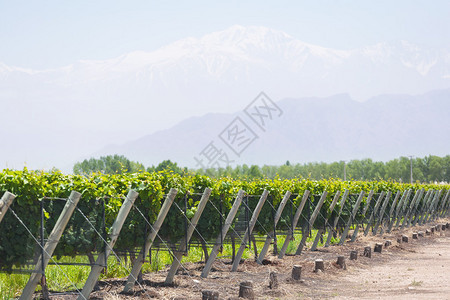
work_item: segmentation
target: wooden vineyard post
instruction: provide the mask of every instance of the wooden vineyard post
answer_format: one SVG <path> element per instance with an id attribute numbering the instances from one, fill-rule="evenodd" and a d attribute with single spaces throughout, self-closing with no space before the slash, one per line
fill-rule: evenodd
<path id="1" fill-rule="evenodd" d="M 443 216 L 443 212 L 444 212 L 447 201 L 449 197 L 450 191 L 450 189 L 449 189 L 446 194 L 445 198 L 443 199 L 441 207 L 439 211 L 438 212 L 438 217 L 442 217 Z"/>
<path id="2" fill-rule="evenodd" d="M 388 191 L 388 192 L 385 198 L 384 199 L 383 203 L 375 225 L 372 232 L 372 235 L 376 235 L 378 230 L 379 225 L 380 225 L 384 218 L 385 211 L 391 197 L 391 191 Z"/>
<path id="3" fill-rule="evenodd" d="M 436 220 L 438 207 L 439 205 L 439 201 L 441 201 L 441 196 L 443 196 L 442 199 L 443 202 L 445 199 L 445 198 L 442 194 L 442 190 L 439 190 L 439 195 L 434 206 L 434 208 L 430 215 L 430 221 L 432 221 Z"/>
<path id="4" fill-rule="evenodd" d="M 376 202 L 374 209 L 371 213 L 368 221 L 367 224 L 366 228 L 364 232 L 364 236 L 368 236 L 366 235 L 368 234 L 370 229 L 370 225 L 372 224 L 373 218 L 375 218 L 378 212 L 378 210 L 381 204 L 381 202 L 385 195 L 385 193 L 386 192 L 382 191 L 379 196 Z"/>
<path id="5" fill-rule="evenodd" d="M 428 196 L 426 203 L 425 201 L 425 206 L 420 216 L 418 221 L 419 225 L 423 225 L 425 220 L 425 217 L 427 213 L 430 208 L 436 193 L 438 192 L 432 189 L 427 192 L 429 193 Z"/>
<path id="6" fill-rule="evenodd" d="M 439 217 L 443 217 L 445 214 L 446 209 L 446 205 L 447 205 L 450 194 L 450 188 L 447 192 L 447 193 L 442 204 L 442 206 L 439 213 Z"/>
<path id="7" fill-rule="evenodd" d="M 421 193 L 423 192 L 423 189 L 417 191 L 416 192 L 411 202 L 410 203 L 409 207 L 406 212 L 404 216 L 403 221 L 401 227 L 401 229 L 403 229 L 407 223 L 409 219 L 409 217 L 415 206 L 417 199 L 421 197 Z"/>
<path id="8" fill-rule="evenodd" d="M 285 195 L 280 203 L 274 218 L 274 228 L 276 228 L 276 226 L 280 218 L 285 206 L 291 195 L 291 191 L 287 191 Z M 269 248 L 271 241 L 272 241 L 274 232 L 272 232 L 272 234 L 268 234 L 264 245 L 257 259 L 257 264 L 262 264 L 262 262 Z"/>
<path id="9" fill-rule="evenodd" d="M 431 203 L 429 209 L 426 214 L 425 217 L 424 221 L 426 224 L 429 220 L 430 222 L 430 218 L 433 212 L 437 202 L 439 201 L 440 196 L 442 192 L 442 190 L 438 190 L 440 191 L 436 191 L 435 195 L 432 202 Z"/>
<path id="10" fill-rule="evenodd" d="M 310 192 L 309 190 L 306 190 L 303 195 L 301 202 L 295 213 L 292 224 L 292 234 L 291 232 L 287 235 L 284 243 L 280 251 L 278 258 L 281 259 L 283 258 L 286 252 L 288 246 L 291 240 L 293 240 L 294 236 L 294 230 L 297 226 L 300 217 L 306 202 L 309 196 Z"/>
<path id="11" fill-rule="evenodd" d="M 186 246 L 189 242 L 195 229 L 205 207 L 211 194 L 211 189 L 206 188 L 197 207 L 197 210 L 192 218 L 191 222 L 186 234 L 186 238 L 181 241 L 178 251 L 174 253 L 174 257 L 173 262 L 170 269 L 165 281 L 165 284 L 173 284 L 173 279 L 177 271 L 181 261 L 183 254 L 183 252 L 187 250 Z"/>
<path id="12" fill-rule="evenodd" d="M 78 296 L 77 300 L 88 299 L 99 277 L 101 272 L 106 265 L 107 264 L 107 260 L 118 238 L 123 225 L 138 195 L 137 191 L 130 190 L 118 213 L 118 214 L 112 226 L 110 236 L 109 234 L 110 242 L 106 245 L 104 253 L 100 253 L 95 263 L 91 268 L 91 271 L 79 297 Z"/>
<path id="13" fill-rule="evenodd" d="M 44 256 L 41 255 L 38 260 L 33 272 L 30 277 L 20 297 L 21 300 L 27 299 L 32 299 L 35 290 L 37 286 L 44 274 L 44 272 L 64 230 L 68 223 L 78 202 L 81 197 L 81 194 L 75 191 L 72 191 L 59 217 L 52 230 L 44 247 Z"/>
<path id="14" fill-rule="evenodd" d="M 411 190 L 409 188 L 404 194 L 402 197 L 401 201 L 398 204 L 396 212 L 396 216 L 395 228 L 397 228 L 398 227 L 403 216 L 404 211 L 408 202 L 408 200 L 410 197 Z"/>
<path id="15" fill-rule="evenodd" d="M 325 219 L 325 222 L 324 227 L 327 228 L 328 226 L 328 220 L 329 218 L 332 214 L 335 206 L 338 200 L 340 195 L 340 191 L 338 190 L 335 195 L 331 204 L 329 208 L 329 212 Z M 317 248 L 318 243 L 320 238 L 323 234 L 325 230 L 324 228 L 320 228 L 317 233 L 316 236 L 316 237 L 311 248 L 311 251 L 315 251 Z"/>
<path id="16" fill-rule="evenodd" d="M 356 202 L 354 207 L 353 208 L 352 213 L 349 218 L 340 240 L 339 245 L 343 245 L 347 237 L 348 232 L 350 227 L 362 201 L 362 199 L 364 196 L 364 191 L 361 191 Z"/>
<path id="17" fill-rule="evenodd" d="M 153 242 L 156 237 L 167 214 L 177 194 L 177 189 L 171 188 L 163 204 L 155 222 L 152 227 L 151 230 L 146 239 L 144 249 L 142 249 L 134 263 L 131 273 L 128 277 L 127 282 L 123 290 L 125 293 L 130 291 L 133 287 L 137 279 L 143 265 L 146 257 L 150 249 Z"/>
<path id="18" fill-rule="evenodd" d="M 15 195 L 7 191 L 6 191 L 0 200 L 0 224 L 9 207 L 12 203 L 15 197 Z"/>
<path id="19" fill-rule="evenodd" d="M 364 225 L 364 221 L 366 220 L 366 213 L 370 205 L 374 192 L 375 191 L 371 190 L 366 200 L 366 204 L 364 207 L 362 215 L 363 215 L 362 225 Z M 356 227 L 354 230 L 351 240 L 351 242 L 354 242 L 356 239 L 359 229 L 360 223 L 359 225 L 359 221 L 356 225 Z"/>
<path id="20" fill-rule="evenodd" d="M 347 189 L 345 190 L 340 203 L 340 209 L 335 219 L 334 218 L 333 226 L 328 228 L 328 234 L 327 239 L 325 243 L 325 247 L 328 247 L 330 244 L 332 236 L 334 231 L 337 226 L 338 222 L 344 207 L 346 199 L 347 199 L 349 192 Z"/>
<path id="21" fill-rule="evenodd" d="M 416 216 L 412 222 L 413 227 L 414 226 L 418 223 L 420 224 L 420 221 L 423 215 L 429 204 L 430 200 L 429 200 L 432 193 L 432 190 L 428 190 L 425 194 L 425 195 L 422 202 L 422 206 L 419 213 Z"/>
<path id="22" fill-rule="evenodd" d="M 396 196 L 395 196 L 389 211 L 387 227 L 386 232 L 390 233 L 390 227 L 391 229 L 394 221 L 394 213 L 398 203 L 401 193 L 400 191 L 397 191 Z M 384 231 L 384 226 L 382 226 L 380 233 L 381 235 Z"/>
<path id="23" fill-rule="evenodd" d="M 238 266 L 242 256 L 246 247 L 246 245 L 250 238 L 253 231 L 254 225 L 255 227 L 260 212 L 266 200 L 269 193 L 267 190 L 264 190 L 261 196 L 255 209 L 254 210 L 248 226 L 245 232 L 244 237 L 242 241 L 239 249 L 233 262 L 232 268 L 231 271 L 233 272 L 237 271 Z"/>
<path id="24" fill-rule="evenodd" d="M 398 202 L 396 206 L 394 202 L 392 206 L 391 207 L 389 225 L 387 230 L 385 231 L 388 233 L 390 233 L 397 219 L 401 209 L 403 202 L 407 195 L 409 191 L 410 190 L 407 190 L 403 192 L 402 196 Z"/>
<path id="25" fill-rule="evenodd" d="M 411 224 L 412 226 L 413 218 L 416 220 L 419 213 L 417 210 L 420 203 L 425 192 L 426 191 L 422 188 L 420 191 L 419 195 L 415 202 L 408 218 L 406 226 L 409 227 Z"/>
<path id="26" fill-rule="evenodd" d="M 431 219 L 432 221 L 436 220 L 439 214 L 439 201 L 443 202 L 441 203 L 445 202 L 446 196 L 443 195 L 442 198 L 442 200 L 440 200 L 441 198 L 440 196 L 435 206 L 436 207 L 432 214 L 432 218 Z M 442 195 L 442 190 L 439 191 L 440 195 Z"/>
<path id="27" fill-rule="evenodd" d="M 302 251 L 304 246 L 306 245 L 306 241 L 309 235 L 310 231 L 313 227 L 315 221 L 326 198 L 328 193 L 326 192 L 328 191 L 324 191 L 308 223 L 308 228 L 306 234 L 302 231 L 302 238 L 300 243 L 295 253 L 295 255 L 300 255 Z"/>
<path id="28" fill-rule="evenodd" d="M 208 275 L 217 256 L 220 247 L 228 231 L 231 226 L 235 216 L 239 208 L 245 193 L 243 190 L 239 190 L 239 191 L 231 209 L 227 217 L 220 233 L 217 238 L 213 248 L 202 272 L 201 275 L 202 278 L 206 278 Z"/>

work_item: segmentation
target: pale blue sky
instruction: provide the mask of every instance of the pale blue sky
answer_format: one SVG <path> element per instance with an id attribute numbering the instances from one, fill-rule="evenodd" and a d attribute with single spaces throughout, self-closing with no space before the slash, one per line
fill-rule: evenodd
<path id="1" fill-rule="evenodd" d="M 223 1 L 217 4 L 210 1 L 193 1 L 185 2 L 163 1 L 21 1 L 1 1 L 0 3 L 0 62 L 10 65 L 42 69 L 66 65 L 80 59 L 107 59 L 135 50 L 150 51 L 169 43 L 188 36 L 199 37 L 207 33 L 225 29 L 235 24 L 264 26 L 283 31 L 303 41 L 331 48 L 348 49 L 381 42 L 403 39 L 431 47 L 450 48 L 450 1 L 414 1 L 408 0 L 356 1 Z"/>

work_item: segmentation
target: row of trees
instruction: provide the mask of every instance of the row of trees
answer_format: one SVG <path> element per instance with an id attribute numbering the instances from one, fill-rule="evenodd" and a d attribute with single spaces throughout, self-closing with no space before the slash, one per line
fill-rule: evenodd
<path id="1" fill-rule="evenodd" d="M 393 180 L 401 182 L 410 182 L 411 168 L 412 163 L 413 182 L 450 182 L 450 155 L 443 157 L 429 155 L 423 158 L 416 158 L 402 157 L 386 162 L 380 162 L 369 159 L 336 162 L 330 163 L 319 162 L 300 164 L 292 164 L 288 161 L 282 166 L 271 166 L 265 165 L 261 167 L 254 165 L 249 166 L 245 164 L 234 167 L 215 169 L 206 169 L 190 170 L 180 167 L 175 163 L 169 160 L 165 160 L 158 165 L 146 168 L 141 163 L 131 161 L 123 156 L 115 155 L 96 159 L 92 158 L 76 164 L 73 170 L 75 174 L 89 174 L 95 172 L 109 174 L 130 172 L 129 173 L 148 171 L 153 172 L 168 170 L 178 174 L 195 173 L 216 177 L 229 176 L 235 178 L 272 178 L 278 177 L 285 179 L 300 177 L 315 179 L 324 179 L 333 178 L 361 180 Z"/>
<path id="2" fill-rule="evenodd" d="M 430 155 L 423 158 L 416 158 L 402 157 L 385 162 L 374 161 L 370 159 L 356 160 L 336 162 L 331 163 L 317 162 L 301 164 L 291 164 L 288 160 L 284 165 L 278 166 L 272 166 L 264 165 L 264 167 L 243 165 L 234 168 L 198 170 L 200 173 L 215 177 L 224 176 L 255 178 L 265 177 L 270 178 L 280 177 L 286 179 L 297 177 L 302 177 L 316 179 L 324 179 L 333 178 L 361 180 L 393 180 L 401 182 L 410 182 L 411 178 L 411 162 L 412 168 L 413 182 L 450 182 L 450 155 L 443 157 L 434 156 Z"/>
<path id="3" fill-rule="evenodd" d="M 122 155 L 110 155 L 108 156 L 103 156 L 98 159 L 94 158 L 87 159 L 81 162 L 76 163 L 73 168 L 73 173 L 75 174 L 88 175 L 93 173 L 112 174 L 134 173 L 145 172 L 157 172 L 165 170 L 169 170 L 175 173 L 181 174 L 188 172 L 187 168 L 178 167 L 177 163 L 174 163 L 169 160 L 165 160 L 158 165 L 146 168 L 142 163 L 129 160 L 129 159 Z"/>

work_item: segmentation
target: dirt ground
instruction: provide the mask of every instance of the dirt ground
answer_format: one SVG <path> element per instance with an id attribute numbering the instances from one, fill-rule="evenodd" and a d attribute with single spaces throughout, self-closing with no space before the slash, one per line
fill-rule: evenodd
<path id="1" fill-rule="evenodd" d="M 204 263 L 184 265 L 186 269 L 181 269 L 173 286 L 163 286 L 168 269 L 144 275 L 144 283 L 136 286 L 133 293 L 128 295 L 121 294 L 126 278 L 100 282 L 100 290 L 94 292 L 91 296 L 98 299 L 134 299 L 138 298 L 157 299 L 201 299 L 203 290 L 213 290 L 219 292 L 220 299 L 238 299 L 239 283 L 252 280 L 256 299 L 425 299 L 450 299 L 450 286 L 447 277 L 450 266 L 450 227 L 414 240 L 411 233 L 426 230 L 437 224 L 446 224 L 449 220 L 439 220 L 435 223 L 396 231 L 382 236 L 359 236 L 355 242 L 348 242 L 341 246 L 332 246 L 314 251 L 305 251 L 299 256 L 287 256 L 283 259 L 279 259 L 275 256 L 268 256 L 266 264 L 261 266 L 250 260 L 241 263 L 237 272 L 231 272 L 231 260 L 219 260 L 214 263 L 212 271 L 206 279 L 200 277 Z M 290 278 L 293 265 L 302 265 L 301 281 L 295 281 Z M 275 289 L 269 289 L 269 272 L 277 272 L 279 286 Z M 375 243 L 385 243 L 386 239 L 392 241 L 392 245 L 388 247 L 383 246 L 382 253 L 373 253 Z M 314 272 L 314 263 L 315 259 L 323 259 L 325 266 L 324 272 Z M 346 269 L 339 268 L 336 263 L 338 254 L 346 257 Z M 363 257 L 363 249 L 370 244 L 372 251 L 371 258 Z M 350 250 L 358 250 L 358 260 L 349 260 Z M 398 243 L 396 239 L 404 235 L 408 236 L 409 242 Z M 72 297 L 61 297 L 67 299 Z"/>

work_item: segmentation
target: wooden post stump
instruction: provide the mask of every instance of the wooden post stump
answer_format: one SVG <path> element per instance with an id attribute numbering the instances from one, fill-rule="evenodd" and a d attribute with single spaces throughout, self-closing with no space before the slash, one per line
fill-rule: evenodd
<path id="1" fill-rule="evenodd" d="M 323 272 L 324 272 L 324 261 L 321 259 L 316 259 L 315 262 L 315 268 L 314 272 L 318 272 L 319 270 Z"/>
<path id="2" fill-rule="evenodd" d="M 413 239 L 418 239 L 418 233 L 413 233 L 412 236 Z"/>
<path id="3" fill-rule="evenodd" d="M 292 271 L 291 276 L 293 280 L 301 280 L 301 276 L 302 266 L 298 265 L 294 265 Z"/>
<path id="4" fill-rule="evenodd" d="M 445 231 L 446 227 L 446 225 L 444 224 L 441 225 L 441 230 Z"/>
<path id="5" fill-rule="evenodd" d="M 431 231 L 428 229 L 426 229 L 426 233 L 425 231 L 426 235 L 431 235 Z"/>
<path id="6" fill-rule="evenodd" d="M 392 245 L 392 241 L 390 240 L 386 240 L 384 246 L 386 248 Z"/>
<path id="7" fill-rule="evenodd" d="M 218 291 L 208 290 L 203 290 L 202 293 L 202 300 L 219 300 L 219 293 Z"/>
<path id="8" fill-rule="evenodd" d="M 402 242 L 408 243 L 409 239 L 408 236 L 404 235 L 402 235 Z"/>
<path id="9" fill-rule="evenodd" d="M 342 269 L 346 270 L 346 268 L 345 257 L 343 256 L 338 256 L 337 259 L 337 265 L 341 267 Z"/>
<path id="10" fill-rule="evenodd" d="M 269 288 L 272 289 L 277 289 L 279 285 L 278 282 L 278 277 L 276 272 L 270 272 L 269 277 Z"/>
<path id="11" fill-rule="evenodd" d="M 363 255 L 366 257 L 371 258 L 371 248 L 370 246 L 366 246 L 364 249 L 364 251 Z"/>
<path id="12" fill-rule="evenodd" d="M 418 237 L 424 237 L 424 232 L 422 231 L 420 231 L 416 234 L 418 234 Z"/>
<path id="13" fill-rule="evenodd" d="M 350 260 L 357 260 L 357 256 L 358 254 L 357 250 L 352 250 L 350 253 Z"/>
<path id="14" fill-rule="evenodd" d="M 374 247 L 374 252 L 382 253 L 380 252 L 382 252 L 382 248 L 383 244 L 381 243 L 376 243 Z"/>
<path id="15" fill-rule="evenodd" d="M 255 299 L 255 297 L 253 289 L 253 283 L 250 281 L 240 282 L 239 294 L 239 298 L 240 297 L 248 299 Z"/>
<path id="16" fill-rule="evenodd" d="M 430 228 L 431 234 L 434 234 L 435 228 L 436 227 L 432 227 Z"/>
<path id="17" fill-rule="evenodd" d="M 450 228 L 450 223 L 446 223 L 446 227 L 447 229 Z"/>

